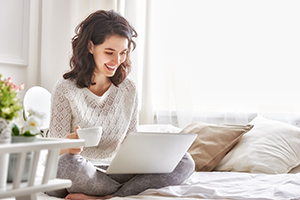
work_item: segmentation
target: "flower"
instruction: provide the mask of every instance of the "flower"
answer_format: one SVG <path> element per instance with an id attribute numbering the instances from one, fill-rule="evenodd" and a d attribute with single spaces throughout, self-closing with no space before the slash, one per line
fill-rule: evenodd
<path id="1" fill-rule="evenodd" d="M 28 117 L 24 117 L 24 126 L 20 128 L 14 123 L 12 129 L 12 135 L 15 136 L 23 135 L 24 136 L 34 136 L 38 134 L 41 134 L 43 137 L 43 133 L 41 129 L 41 128 L 43 121 L 45 118 L 45 114 L 41 112 L 35 111 L 31 109 L 29 110 L 28 111 L 29 115 Z"/>
<path id="2" fill-rule="evenodd" d="M 1 80 L 2 75 L 0 73 L 0 118 L 4 119 L 5 120 L 10 121 L 14 118 L 18 116 L 18 111 L 22 110 L 22 105 L 20 104 L 20 100 L 17 96 L 17 95 L 19 91 L 24 89 L 24 84 L 18 85 L 17 85 L 13 83 L 11 78 L 10 77 L 6 79 Z"/>
<path id="3" fill-rule="evenodd" d="M 25 120 L 24 130 L 25 132 L 28 131 L 32 133 L 32 134 L 36 134 L 40 132 L 41 121 L 38 117 L 34 116 L 30 116 L 27 120 L 26 122 Z"/>
<path id="4" fill-rule="evenodd" d="M 37 111 L 32 109 L 28 109 L 27 111 L 29 114 L 29 118 L 31 116 L 35 116 L 42 120 L 44 120 L 46 118 L 46 114 L 42 112 Z"/>
<path id="5" fill-rule="evenodd" d="M 23 125 L 20 125 L 21 129 L 17 124 L 16 126 L 16 121 L 18 121 L 18 117 L 20 116 L 20 112 L 23 108 L 20 102 L 21 101 L 17 96 L 19 91 L 24 89 L 24 84 L 18 85 L 15 84 L 10 77 L 6 79 L 1 79 L 2 75 L 0 73 L 0 118 L 6 121 L 10 121 L 14 120 L 12 127 L 12 136 L 33 136 L 39 134 L 43 134 L 40 128 L 42 125 L 42 123 L 45 118 L 45 114 L 37 111 L 32 110 L 28 110 L 28 118 L 23 113 L 23 119 L 22 121 Z M 24 109 L 23 112 L 24 113 Z"/>

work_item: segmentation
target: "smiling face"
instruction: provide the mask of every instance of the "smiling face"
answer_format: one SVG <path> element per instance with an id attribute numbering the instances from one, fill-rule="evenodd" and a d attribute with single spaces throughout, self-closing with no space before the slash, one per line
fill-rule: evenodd
<path id="1" fill-rule="evenodd" d="M 95 72 L 94 72 L 96 76 L 101 74 L 105 76 L 106 77 L 112 77 L 115 73 L 117 69 L 120 65 L 122 63 L 126 60 L 128 48 L 128 40 L 126 37 L 122 37 L 118 35 L 114 35 L 109 37 L 101 44 L 98 45 L 94 45 L 90 40 L 89 46 L 89 50 L 92 55 L 93 53 L 94 60 L 96 65 Z"/>

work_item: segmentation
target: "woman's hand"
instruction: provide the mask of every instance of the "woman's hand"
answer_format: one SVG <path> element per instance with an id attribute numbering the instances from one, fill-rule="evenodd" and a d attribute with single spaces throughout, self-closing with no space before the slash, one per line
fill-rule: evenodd
<path id="1" fill-rule="evenodd" d="M 61 155 L 65 153 L 68 153 L 76 155 L 81 153 L 83 149 L 83 147 L 77 147 L 77 148 L 61 149 L 60 154 Z M 81 128 L 77 125 L 75 127 L 75 132 L 71 133 L 66 136 L 66 138 L 71 139 L 79 139 L 78 135 L 77 134 L 77 130 Z"/>
<path id="2" fill-rule="evenodd" d="M 81 128 L 77 125 L 75 127 L 75 132 L 71 133 L 66 136 L 66 138 L 71 139 L 79 139 L 78 135 L 77 134 L 77 130 Z M 70 154 L 72 154 L 76 155 L 81 153 L 83 149 L 83 147 L 78 147 L 76 148 L 69 148 L 68 150 Z"/>

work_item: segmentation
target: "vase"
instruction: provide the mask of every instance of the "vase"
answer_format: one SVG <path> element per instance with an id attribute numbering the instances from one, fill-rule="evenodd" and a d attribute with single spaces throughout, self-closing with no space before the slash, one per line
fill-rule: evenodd
<path id="1" fill-rule="evenodd" d="M 7 144 L 11 142 L 11 138 L 12 122 L 10 121 L 8 121 L 2 118 L 0 118 L 0 144 Z"/>
<path id="2" fill-rule="evenodd" d="M 11 140 L 11 134 L 12 122 L 10 121 L 8 121 L 2 118 L 0 118 L 0 145 L 6 145 L 10 144 Z M 6 189 L 6 184 L 8 167 L 9 159 L 9 154 L 7 153 L 5 154 L 0 154 L 0 191 Z"/>
<path id="3" fill-rule="evenodd" d="M 18 156 L 18 154 L 10 154 L 9 159 L 9 166 L 7 176 L 7 182 L 12 182 L 14 177 Z M 22 176 L 21 181 L 26 181 L 28 180 L 29 172 L 30 171 L 33 154 L 32 152 L 28 152 L 26 155 L 25 163 Z M 12 136 L 11 141 L 11 143 L 21 143 L 34 142 L 38 139 L 37 138 L 36 136 Z"/>

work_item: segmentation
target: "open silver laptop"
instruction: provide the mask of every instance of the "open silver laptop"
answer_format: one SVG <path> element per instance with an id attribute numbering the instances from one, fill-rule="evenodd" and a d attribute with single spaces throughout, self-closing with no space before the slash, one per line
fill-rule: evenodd
<path id="1" fill-rule="evenodd" d="M 180 161 L 191 145 L 196 138 L 196 134 L 167 133 L 134 132 L 134 133 L 129 134 L 120 147 L 118 152 L 110 164 L 108 168 L 105 173 L 108 174 L 129 174 L 152 173 L 168 173 L 172 172 Z"/>

